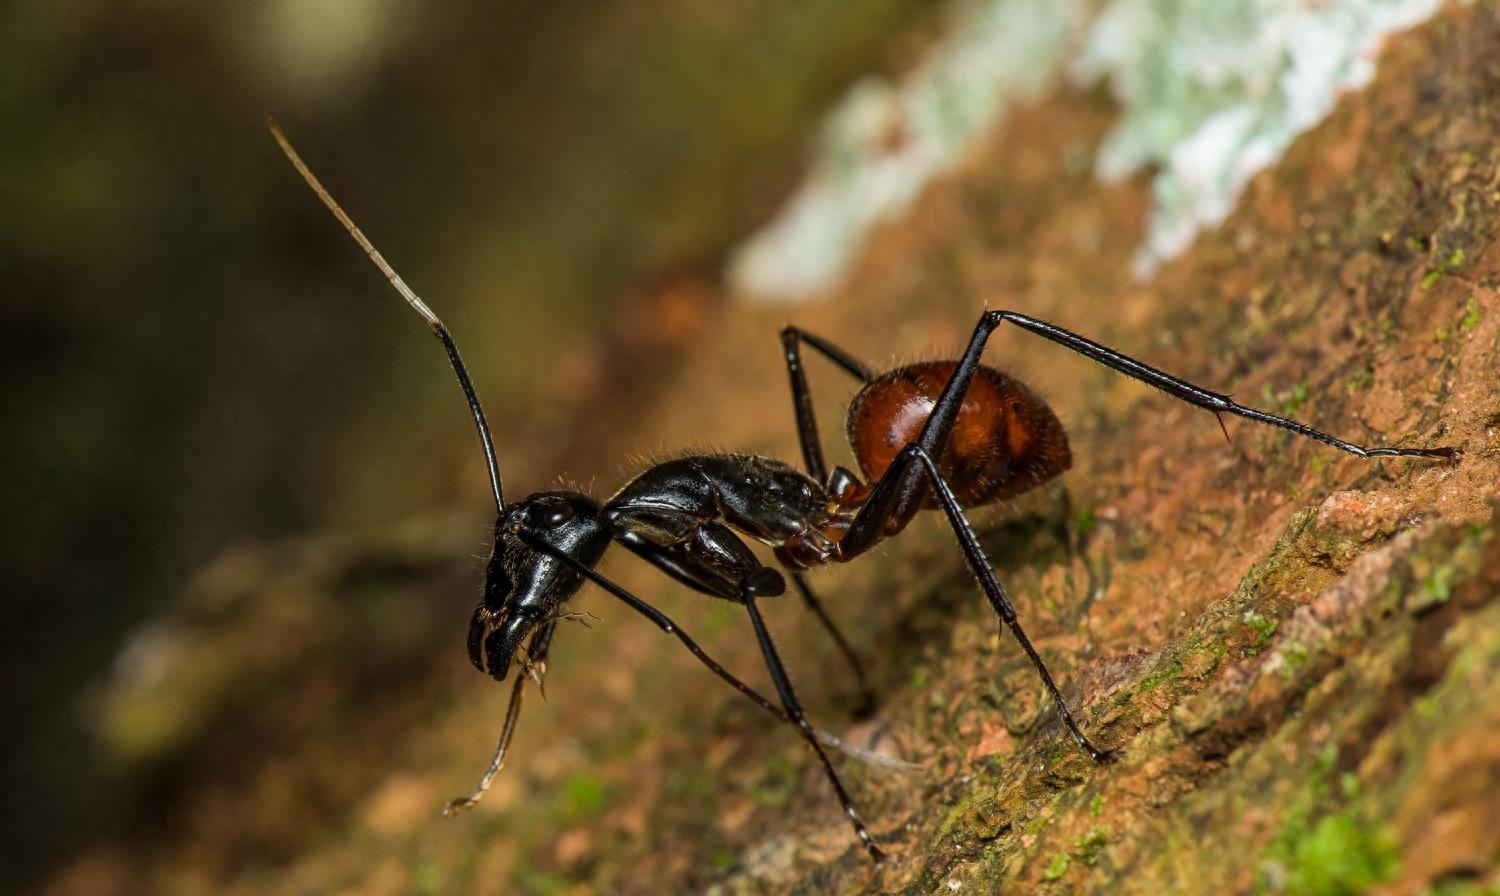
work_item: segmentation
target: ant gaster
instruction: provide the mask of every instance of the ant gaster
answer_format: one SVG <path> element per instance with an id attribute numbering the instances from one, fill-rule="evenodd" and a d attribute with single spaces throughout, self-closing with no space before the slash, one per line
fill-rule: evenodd
<path id="1" fill-rule="evenodd" d="M 789 327 L 781 335 L 806 473 L 770 458 L 740 454 L 691 455 L 656 464 L 638 475 L 604 503 L 570 490 L 540 492 L 507 506 L 488 424 L 454 342 L 440 319 L 400 278 L 309 170 L 273 121 L 271 132 L 302 177 L 443 344 L 465 395 L 485 454 L 498 519 L 481 601 L 471 619 L 467 650 L 474 666 L 500 682 L 519 664 L 499 743 L 491 764 L 472 794 L 449 802 L 445 814 L 474 805 L 502 766 L 529 679 L 540 686 L 555 625 L 585 580 L 597 585 L 680 640 L 701 662 L 772 716 L 795 727 L 818 759 L 859 839 L 876 862 L 884 855 L 865 827 L 820 743 L 863 754 L 808 723 L 756 602 L 785 592 L 783 573 L 762 564 L 741 535 L 770 546 L 809 605 L 853 664 L 866 699 L 870 695 L 857 661 L 802 579 L 800 570 L 854 559 L 903 529 L 921 508 L 942 510 L 957 537 L 966 561 L 990 603 L 1032 662 L 1069 733 L 1095 762 L 1109 762 L 1117 754 L 1096 747 L 1079 727 L 1042 659 L 1025 634 L 1009 596 L 997 578 L 963 509 L 1019 495 L 1061 474 L 1072 464 L 1066 433 L 1048 406 L 1022 383 L 978 362 L 989 337 L 1003 322 L 1024 329 L 1216 415 L 1230 414 L 1281 428 L 1362 457 L 1458 458 L 1455 448 L 1360 447 L 1286 418 L 1242 405 L 1050 323 L 1009 311 L 985 311 L 959 361 L 917 363 L 879 374 L 820 337 Z M 744 605 L 776 691 L 778 706 L 723 668 L 664 614 L 594 570 L 611 543 L 617 543 L 696 592 Z M 821 450 L 801 353 L 805 343 L 864 384 L 849 409 L 848 432 L 863 478 L 840 466 L 829 470 Z"/>

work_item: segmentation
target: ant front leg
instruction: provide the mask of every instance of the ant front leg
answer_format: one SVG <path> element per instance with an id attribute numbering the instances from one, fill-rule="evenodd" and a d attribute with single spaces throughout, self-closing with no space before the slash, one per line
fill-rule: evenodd
<path id="1" fill-rule="evenodd" d="M 517 724 L 524 697 L 524 689 L 530 678 L 527 674 L 518 674 L 515 679 L 498 745 L 489 766 L 474 790 L 466 796 L 452 799 L 444 807 L 443 814 L 450 817 L 477 804 L 488 790 L 493 780 L 503 767 L 510 742 Z M 537 669 L 538 688 L 545 673 L 546 656 L 556 625 L 555 621 L 546 624 L 533 635 L 526 651 L 526 664 L 529 669 Z"/>

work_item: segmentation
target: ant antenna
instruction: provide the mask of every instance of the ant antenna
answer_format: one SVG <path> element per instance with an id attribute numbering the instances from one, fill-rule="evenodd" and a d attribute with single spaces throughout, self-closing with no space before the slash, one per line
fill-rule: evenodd
<path id="1" fill-rule="evenodd" d="M 266 121 L 272 135 L 299 174 L 409 305 L 423 318 L 443 345 L 464 393 L 476 427 L 487 463 L 497 514 L 504 512 L 502 482 L 490 431 L 478 397 L 455 343 L 443 323 L 425 302 L 398 275 L 372 243 L 332 197 L 298 154 L 273 117 Z"/>

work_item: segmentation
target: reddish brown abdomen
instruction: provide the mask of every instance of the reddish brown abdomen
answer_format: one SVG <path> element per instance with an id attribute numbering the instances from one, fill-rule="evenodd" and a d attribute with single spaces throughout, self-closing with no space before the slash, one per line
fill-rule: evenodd
<path id="1" fill-rule="evenodd" d="M 1053 412 L 1037 395 L 1017 380 L 989 367 L 979 366 L 974 375 L 946 445 L 938 460 L 940 469 L 964 507 L 979 506 L 1019 495 L 1059 475 L 1072 465 L 1067 436 Z M 942 391 L 958 364 L 954 361 L 918 363 L 894 370 L 866 384 L 850 404 L 847 426 L 850 441 L 865 478 L 872 482 L 884 473 L 901 449 L 916 440 Z M 923 506 L 937 508 L 936 499 L 929 490 Z"/>

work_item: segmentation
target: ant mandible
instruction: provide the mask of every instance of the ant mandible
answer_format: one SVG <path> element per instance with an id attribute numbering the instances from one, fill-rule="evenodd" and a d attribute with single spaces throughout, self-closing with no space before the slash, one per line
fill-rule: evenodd
<path id="1" fill-rule="evenodd" d="M 498 517 L 481 600 L 471 619 L 467 647 L 473 666 L 500 682 L 519 664 L 497 750 L 474 792 L 447 804 L 446 815 L 476 804 L 502 767 L 529 679 L 541 686 L 552 636 L 568 602 L 587 579 L 677 638 L 708 668 L 782 723 L 793 725 L 817 757 L 852 827 L 873 861 L 885 857 L 861 820 L 821 743 L 869 757 L 808 723 L 756 602 L 785 592 L 783 573 L 762 564 L 741 535 L 768 545 L 854 667 L 867 703 L 869 696 L 857 660 L 803 581 L 800 571 L 858 557 L 906 527 L 920 509 L 941 509 L 985 595 L 1033 664 L 1070 734 L 1096 763 L 1112 762 L 1117 753 L 1096 747 L 1079 727 L 1042 659 L 1025 634 L 1010 598 L 997 578 L 963 510 L 1017 496 L 1061 474 L 1072 464 L 1066 433 L 1048 406 L 1021 382 L 979 362 L 990 335 L 1004 322 L 1029 331 L 1216 415 L 1231 414 L 1284 429 L 1361 457 L 1459 458 L 1456 448 L 1363 448 L 1290 419 L 1245 406 L 1050 323 L 1007 310 L 985 311 L 959 361 L 916 363 L 880 375 L 828 341 L 790 326 L 781 333 L 806 474 L 770 458 L 740 454 L 689 455 L 657 464 L 637 475 L 605 503 L 569 489 L 540 492 L 507 506 L 487 420 L 455 344 L 441 320 L 404 282 L 314 176 L 273 120 L 270 132 L 305 181 L 442 343 L 466 398 L 484 453 Z M 744 605 L 779 699 L 779 707 L 721 666 L 666 615 L 594 570 L 612 541 L 699 593 Z M 864 384 L 849 406 L 848 431 L 864 480 L 842 467 L 828 468 L 821 449 L 801 354 L 805 343 Z"/>

